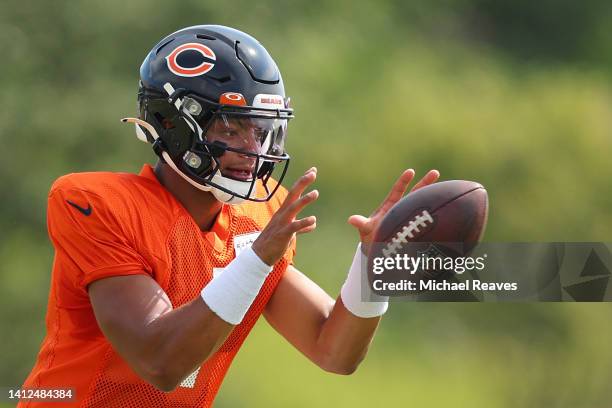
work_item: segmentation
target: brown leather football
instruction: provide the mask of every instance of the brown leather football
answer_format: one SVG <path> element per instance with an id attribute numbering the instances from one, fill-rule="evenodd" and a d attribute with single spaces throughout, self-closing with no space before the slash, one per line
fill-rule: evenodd
<path id="1" fill-rule="evenodd" d="M 414 258 L 425 254 L 429 256 L 452 257 L 467 256 L 481 239 L 487 222 L 488 210 L 488 196 L 483 186 L 477 182 L 461 180 L 451 180 L 431 184 L 408 194 L 391 208 L 381 223 L 377 231 L 374 242 L 370 247 L 368 257 L 368 274 L 372 282 L 372 260 L 376 257 L 393 257 L 406 254 Z M 393 269 L 386 272 L 386 278 L 391 280 L 408 279 L 412 280 L 440 278 L 440 272 L 433 270 L 423 270 L 407 275 L 405 270 L 397 270 Z"/>

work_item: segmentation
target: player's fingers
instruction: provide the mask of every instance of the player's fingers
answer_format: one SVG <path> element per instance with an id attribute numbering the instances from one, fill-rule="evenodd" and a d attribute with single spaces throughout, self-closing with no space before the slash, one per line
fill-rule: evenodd
<path id="1" fill-rule="evenodd" d="M 406 169 L 400 176 L 394 184 L 385 201 L 391 201 L 396 202 L 402 197 L 411 181 L 412 181 L 416 172 L 412 169 Z"/>
<path id="2" fill-rule="evenodd" d="M 289 191 L 287 196 L 282 206 L 289 205 L 300 197 L 305 189 L 316 180 L 317 171 L 316 167 L 312 167 L 303 174 L 294 184 Z"/>
<path id="3" fill-rule="evenodd" d="M 302 234 L 311 232 L 316 229 L 316 222 L 295 232 L 297 233 L 295 234 Z"/>
<path id="4" fill-rule="evenodd" d="M 381 205 L 374 213 L 381 211 L 385 211 L 392 207 L 395 203 L 399 201 L 407 190 L 408 186 L 414 178 L 415 172 L 413 169 L 406 169 L 400 176 L 393 185 L 391 190 Z"/>
<path id="5" fill-rule="evenodd" d="M 428 172 L 411 190 L 411 191 L 415 191 L 427 185 L 431 184 L 435 182 L 439 179 L 440 175 L 439 171 L 434 169 Z"/>
<path id="6" fill-rule="evenodd" d="M 365 217 L 361 215 L 353 215 L 348 218 L 347 222 L 351 225 L 355 227 L 360 230 L 364 228 L 367 224 L 369 222 L 369 218 Z"/>
<path id="7" fill-rule="evenodd" d="M 301 197 L 292 203 L 286 208 L 285 215 L 290 218 L 294 218 L 300 212 L 308 205 L 318 199 L 319 195 L 318 190 L 313 190 L 306 194 Z"/>
<path id="8" fill-rule="evenodd" d="M 310 216 L 292 222 L 290 226 L 292 233 L 294 233 L 301 230 L 316 224 L 316 217 L 314 216 Z"/>

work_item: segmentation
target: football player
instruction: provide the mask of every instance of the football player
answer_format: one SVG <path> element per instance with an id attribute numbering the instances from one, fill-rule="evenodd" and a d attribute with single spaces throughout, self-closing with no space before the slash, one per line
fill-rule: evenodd
<path id="1" fill-rule="evenodd" d="M 303 354 L 327 372 L 351 374 L 364 357 L 388 302 L 384 297 L 364 302 L 361 289 L 362 251 L 359 246 L 347 278 L 336 300 L 294 267 L 295 235 L 315 230 L 316 217 L 299 218 L 299 213 L 319 196 L 316 190 L 305 193 L 318 176 L 316 168 L 308 169 L 288 191 L 280 185 L 290 159 L 285 150 L 287 123 L 293 116 L 278 67 L 263 46 L 252 37 L 229 27 L 206 25 L 185 28 L 167 36 L 151 49 L 140 69 L 139 118 L 123 119 L 134 124 L 138 138 L 151 144 L 159 159 L 154 168 L 146 164 L 138 174 L 96 172 L 64 175 L 52 185 L 48 203 L 48 231 L 56 251 L 47 314 L 47 333 L 33 369 L 23 388 L 73 389 L 73 400 L 52 406 L 108 407 L 210 407 L 232 361 L 260 315 Z M 354 215 L 348 220 L 358 231 L 362 243 L 369 243 L 382 217 L 402 196 L 415 174 L 409 169 L 401 175 L 380 207 L 369 217 Z M 440 174 L 431 170 L 414 188 L 435 182 Z M 45 406 L 45 402 L 23 401 L 20 406 Z"/>

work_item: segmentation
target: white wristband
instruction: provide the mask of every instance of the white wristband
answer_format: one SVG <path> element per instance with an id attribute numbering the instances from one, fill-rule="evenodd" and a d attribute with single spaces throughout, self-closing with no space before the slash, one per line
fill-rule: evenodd
<path id="1" fill-rule="evenodd" d="M 243 250 L 228 266 L 224 268 L 222 273 L 210 281 L 201 291 L 201 297 L 211 310 L 221 318 L 232 325 L 236 325 L 240 323 L 258 294 L 265 280 L 273 268 L 262 261 L 250 247 Z"/>
<path id="2" fill-rule="evenodd" d="M 367 259 L 361 252 L 361 242 L 358 246 L 351 266 L 346 280 L 341 290 L 341 299 L 347 309 L 353 314 L 359 317 L 366 318 L 375 317 L 383 315 L 388 308 L 388 297 L 375 294 L 370 287 L 367 278 Z"/>

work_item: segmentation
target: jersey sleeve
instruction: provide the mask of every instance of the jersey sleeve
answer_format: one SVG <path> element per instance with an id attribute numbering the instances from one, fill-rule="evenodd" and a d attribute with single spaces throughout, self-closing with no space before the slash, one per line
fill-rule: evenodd
<path id="1" fill-rule="evenodd" d="M 55 187 L 49 193 L 47 220 L 49 235 L 57 252 L 63 254 L 61 258 L 69 260 L 75 266 L 79 276 L 74 277 L 78 285 L 84 288 L 95 280 L 113 276 L 144 274 L 152 275 L 152 269 L 134 247 L 135 236 L 129 222 L 119 216 L 121 205 L 120 201 L 109 202 L 95 193 L 68 186 Z"/>

